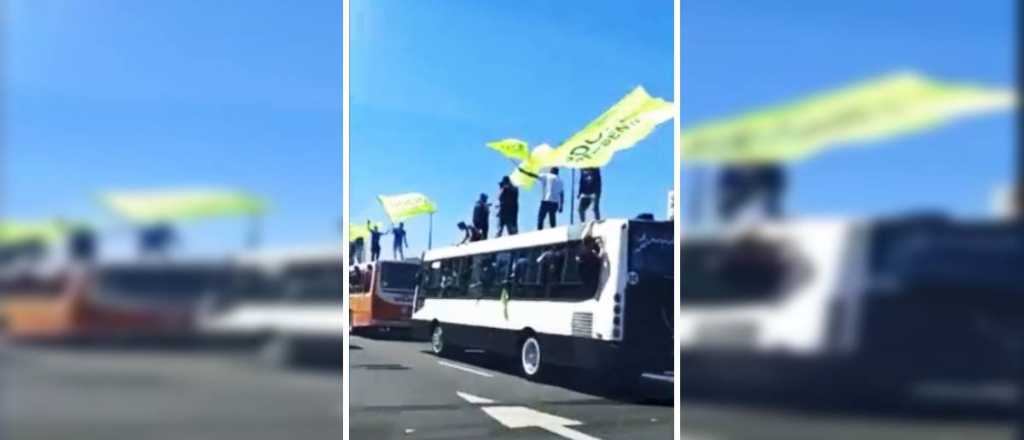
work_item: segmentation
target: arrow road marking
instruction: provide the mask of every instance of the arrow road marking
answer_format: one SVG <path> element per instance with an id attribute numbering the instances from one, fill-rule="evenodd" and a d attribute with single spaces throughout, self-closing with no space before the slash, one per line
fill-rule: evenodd
<path id="1" fill-rule="evenodd" d="M 583 425 L 582 422 L 541 412 L 533 409 L 521 406 L 486 406 L 481 408 L 484 412 L 507 428 L 516 429 L 535 427 L 543 429 L 549 432 L 571 440 L 601 440 L 568 427 Z M 458 396 L 467 401 L 474 404 L 488 404 L 497 403 L 492 400 L 457 391 Z"/>

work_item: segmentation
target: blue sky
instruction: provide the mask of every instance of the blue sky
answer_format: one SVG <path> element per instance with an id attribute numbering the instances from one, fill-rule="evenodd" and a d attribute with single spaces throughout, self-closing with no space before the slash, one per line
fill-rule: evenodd
<path id="1" fill-rule="evenodd" d="M 651 0 L 626 4 L 610 1 L 572 2 L 530 1 L 507 2 L 449 1 L 442 9 L 433 2 L 418 2 L 353 0 L 351 9 L 350 106 L 350 213 L 353 221 L 386 220 L 375 196 L 414 191 L 428 194 L 440 208 L 434 219 L 434 246 L 447 245 L 460 238 L 455 223 L 470 220 L 472 205 L 482 191 L 495 198 L 498 180 L 513 169 L 511 163 L 483 145 L 488 141 L 517 136 L 533 145 L 546 142 L 554 146 L 578 130 L 637 85 L 642 85 L 654 96 L 673 99 L 673 1 Z M 604 190 L 602 209 L 604 216 L 627 217 L 646 211 L 664 218 L 667 192 L 673 185 L 673 137 L 671 123 L 666 123 L 633 149 L 619 153 L 603 172 Z M 534 229 L 539 189 L 520 193 L 520 230 Z M 426 247 L 427 217 L 406 222 L 413 256 Z M 565 213 L 560 216 L 560 225 L 569 221 L 568 199 Z M 384 238 L 385 255 L 390 256 L 391 238 Z"/>
<path id="2" fill-rule="evenodd" d="M 7 139 L 3 167 L 3 212 L 11 218 L 45 218 L 57 215 L 108 222 L 114 220 L 93 201 L 95 192 L 105 189 L 193 186 L 223 186 L 245 189 L 268 198 L 274 206 L 263 222 L 267 246 L 315 242 L 338 243 L 341 212 L 342 19 L 340 1 L 303 1 L 300 5 L 278 1 L 212 2 L 180 2 L 13 0 L 7 6 L 4 70 Z M 244 221 L 225 219 L 184 227 L 186 253 L 219 253 L 238 248 L 244 237 Z"/>
<path id="3" fill-rule="evenodd" d="M 995 86 L 1012 87 L 1015 58 L 1013 0 L 960 1 L 930 1 L 924 0 L 823 2 L 814 0 L 787 1 L 784 8 L 776 2 L 718 0 L 682 2 L 681 35 L 681 123 L 684 129 L 698 123 L 732 115 L 897 70 L 912 69 L 943 80 L 978 82 Z M 970 216 L 988 213 L 990 194 L 997 185 L 1011 181 L 1015 125 L 1012 114 L 1006 113 L 957 122 L 930 133 L 900 138 L 862 148 L 834 150 L 793 167 L 789 208 L 801 214 L 870 214 L 903 212 L 919 208 L 940 208 L 953 213 Z M 683 186 L 694 182 L 684 174 Z"/>

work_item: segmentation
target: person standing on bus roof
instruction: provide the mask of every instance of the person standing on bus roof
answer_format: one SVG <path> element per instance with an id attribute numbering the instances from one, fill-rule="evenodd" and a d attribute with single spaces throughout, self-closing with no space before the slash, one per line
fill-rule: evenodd
<path id="1" fill-rule="evenodd" d="M 503 230 L 508 232 L 509 235 L 515 235 L 518 231 L 518 188 L 513 184 L 508 176 L 504 176 L 499 183 L 499 194 L 498 199 L 499 203 L 497 216 L 499 225 L 497 230 L 496 237 L 502 236 Z"/>
<path id="2" fill-rule="evenodd" d="M 538 212 L 537 229 L 542 231 L 545 215 L 548 219 L 549 225 L 553 229 L 556 225 L 556 214 L 562 212 L 564 203 L 564 194 L 562 182 L 559 176 L 559 172 L 558 168 L 551 168 L 549 172 L 534 175 L 541 181 L 542 198 Z"/>
<path id="3" fill-rule="evenodd" d="M 406 237 L 406 232 L 404 229 L 404 222 L 400 222 L 397 227 L 392 228 L 391 232 L 393 236 L 393 255 L 396 260 L 404 260 L 404 248 L 408 248 L 408 245 Z"/>
<path id="4" fill-rule="evenodd" d="M 487 239 L 489 226 L 489 205 L 487 201 L 487 194 L 481 193 L 478 200 L 475 205 L 473 211 L 473 218 L 472 216 L 473 225 L 480 233 L 483 239 Z"/>
<path id="5" fill-rule="evenodd" d="M 601 175 L 600 168 L 583 168 L 581 171 L 580 185 L 578 197 L 579 203 L 578 212 L 581 223 L 586 221 L 586 212 L 592 203 L 595 220 L 600 220 Z"/>
<path id="6" fill-rule="evenodd" d="M 368 221 L 367 222 L 371 240 L 371 257 L 370 261 L 373 262 L 377 261 L 379 259 L 381 250 L 380 243 L 381 236 L 385 233 L 382 233 L 377 226 Z"/>

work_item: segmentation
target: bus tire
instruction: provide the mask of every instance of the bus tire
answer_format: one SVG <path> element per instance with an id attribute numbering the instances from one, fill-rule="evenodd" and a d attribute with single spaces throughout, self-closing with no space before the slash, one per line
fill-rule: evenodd
<path id="1" fill-rule="evenodd" d="M 435 322 L 431 327 L 430 338 L 431 351 L 438 356 L 444 356 L 451 352 L 451 348 L 445 333 L 443 326 L 439 322 Z"/>
<path id="2" fill-rule="evenodd" d="M 527 378 L 533 380 L 540 379 L 545 371 L 543 360 L 543 346 L 536 334 L 531 332 L 524 335 L 519 345 L 519 369 L 522 375 Z"/>
<path id="3" fill-rule="evenodd" d="M 286 335 L 280 334 L 274 334 L 268 340 L 262 348 L 260 355 L 265 364 L 277 368 L 286 368 L 291 367 L 298 363 L 298 352 L 294 341 Z"/>

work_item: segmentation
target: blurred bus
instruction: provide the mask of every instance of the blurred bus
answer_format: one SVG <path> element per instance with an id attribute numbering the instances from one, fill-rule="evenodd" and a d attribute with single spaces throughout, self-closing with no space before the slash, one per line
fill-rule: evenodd
<path id="1" fill-rule="evenodd" d="M 597 222 L 530 232 L 429 251 L 425 253 L 413 318 L 421 328 L 429 331 L 432 351 L 439 355 L 458 352 L 459 348 L 480 348 L 509 359 L 526 378 L 537 378 L 555 366 L 601 370 L 607 377 L 633 381 L 642 375 L 671 382 L 673 376 L 673 225 L 669 222 L 609 219 Z M 601 249 L 598 258 L 584 244 Z"/>
<path id="2" fill-rule="evenodd" d="M 107 262 L 96 265 L 64 263 L 7 272 L 0 276 L 0 289 L 3 293 L 0 309 L 6 333 L 12 339 L 26 341 L 70 342 L 159 341 L 186 340 L 194 337 L 193 310 L 199 299 L 222 291 L 227 273 L 227 265 L 215 262 L 134 262 Z"/>
<path id="3" fill-rule="evenodd" d="M 682 381 L 692 386 L 708 385 L 754 389 L 781 386 L 835 395 L 898 396 L 916 399 L 1011 399 L 1024 345 L 1024 229 L 1019 224 L 990 221 L 955 221 L 936 216 L 911 216 L 871 220 L 795 220 L 707 234 L 684 234 L 681 253 L 682 299 L 679 330 L 684 362 Z M 848 386 L 846 394 L 836 394 L 839 386 Z"/>
<path id="4" fill-rule="evenodd" d="M 200 324 L 205 335 L 214 339 L 235 340 L 253 340 L 263 345 L 262 355 L 268 362 L 284 366 L 309 360 L 333 360 L 341 355 L 343 333 L 345 329 L 342 307 L 342 252 L 340 247 L 318 247 L 314 248 L 260 251 L 237 256 L 233 261 L 232 275 L 226 295 L 212 299 L 200 307 Z"/>
<path id="5" fill-rule="evenodd" d="M 420 262 L 394 261 L 378 261 L 349 266 L 349 325 L 353 332 L 371 329 L 383 330 L 404 329 L 409 327 L 412 310 L 414 290 L 417 284 L 417 276 L 420 269 Z"/>

